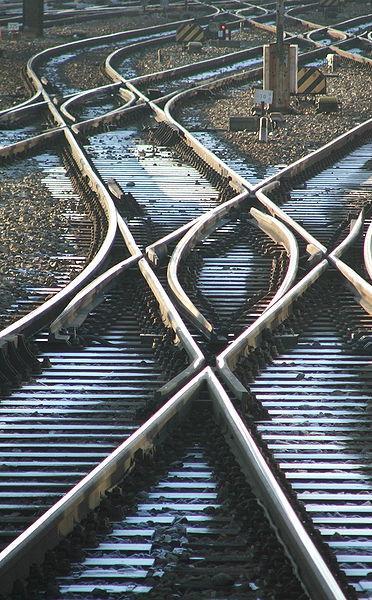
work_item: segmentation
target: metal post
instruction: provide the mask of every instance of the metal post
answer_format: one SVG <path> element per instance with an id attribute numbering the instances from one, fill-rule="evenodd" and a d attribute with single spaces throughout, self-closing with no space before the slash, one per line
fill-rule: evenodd
<path id="1" fill-rule="evenodd" d="M 284 0 L 277 0 L 276 25 L 276 70 L 274 94 L 274 105 L 277 110 L 285 110 L 289 108 L 290 100 L 289 64 L 289 56 L 284 44 Z"/>
<path id="2" fill-rule="evenodd" d="M 278 55 L 281 64 L 284 62 L 284 0 L 277 0 L 276 23 L 276 39 Z"/>
<path id="3" fill-rule="evenodd" d="M 23 24 L 24 32 L 33 34 L 39 37 L 43 35 L 43 27 L 44 5 L 44 0 L 23 0 Z"/>
<path id="4" fill-rule="evenodd" d="M 259 141 L 267 143 L 268 141 L 268 118 L 266 117 L 261 117 L 260 119 L 259 132 Z"/>

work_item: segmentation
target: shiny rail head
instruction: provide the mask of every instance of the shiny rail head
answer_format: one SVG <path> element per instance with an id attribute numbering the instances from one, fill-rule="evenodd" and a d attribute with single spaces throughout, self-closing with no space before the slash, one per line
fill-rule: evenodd
<path id="1" fill-rule="evenodd" d="M 50 509 L 13 542 L 0 554 L 0 579 L 2 583 L 2 592 L 9 593 L 15 579 L 26 577 L 32 563 L 41 563 L 47 550 L 52 548 L 72 530 L 74 526 L 82 520 L 87 513 L 99 504 L 105 492 L 115 486 L 134 466 L 137 452 L 144 454 L 151 452 L 153 447 L 166 433 L 167 428 L 180 421 L 206 378 L 206 370 L 200 373 L 163 406 L 134 433 L 126 440 L 88 475 L 66 494 Z"/>

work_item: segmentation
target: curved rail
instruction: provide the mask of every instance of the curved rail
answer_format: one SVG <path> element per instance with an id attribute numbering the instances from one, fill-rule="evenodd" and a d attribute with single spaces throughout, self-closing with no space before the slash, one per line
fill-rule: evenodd
<path id="1" fill-rule="evenodd" d="M 183 20 L 150 27 L 137 29 L 100 36 L 95 36 L 90 38 L 86 38 L 48 48 L 34 55 L 27 63 L 27 73 L 36 90 L 32 97 L 11 108 L 0 111 L 0 115 L 35 102 L 39 99 L 43 99 L 43 87 L 35 72 L 36 64 L 49 57 L 55 56 L 71 49 L 100 44 L 104 41 L 110 42 L 113 41 L 122 41 L 140 35 L 148 35 L 149 33 L 160 33 L 164 31 L 173 30 L 182 24 L 194 20 L 192 19 L 185 19 Z M 212 12 L 199 19 L 207 22 L 211 18 L 219 13 L 220 9 L 210 4 L 204 4 L 209 8 L 213 8 Z"/>
<path id="2" fill-rule="evenodd" d="M 175 332 L 175 344 L 181 343 L 191 362 L 189 366 L 170 381 L 160 388 L 157 393 L 160 396 L 166 396 L 173 392 L 182 384 L 204 366 L 205 362 L 205 357 L 192 337 L 158 279 L 145 259 L 141 259 L 138 264 L 143 275 L 158 302 L 162 320 L 164 325 Z"/>
<path id="3" fill-rule="evenodd" d="M 337 258 L 341 256 L 356 240 L 360 236 L 362 232 L 364 219 L 365 215 L 365 207 L 363 207 L 358 216 L 355 220 L 351 222 L 350 232 L 344 240 L 330 253 L 329 257 Z"/>
<path id="4" fill-rule="evenodd" d="M 121 216 L 117 212 L 117 218 L 118 226 L 126 246 L 131 254 L 131 257 L 120 262 L 101 274 L 80 291 L 71 301 L 57 318 L 53 321 L 49 327 L 49 331 L 55 338 L 70 337 L 64 333 L 70 329 L 75 329 L 81 325 L 88 316 L 90 311 L 98 305 L 103 299 L 102 294 L 108 289 L 115 279 L 132 266 L 136 264 L 142 257 L 142 253 L 138 247 L 130 231 Z"/>
<path id="5" fill-rule="evenodd" d="M 180 317 L 177 311 L 157 278 L 146 261 L 142 259 L 142 254 L 123 219 L 118 214 L 118 224 L 126 245 L 133 256 L 119 263 L 102 274 L 80 291 L 53 322 L 48 329 L 56 339 L 70 337 L 69 329 L 74 334 L 74 330 L 82 324 L 91 310 L 104 300 L 103 294 L 125 270 L 137 264 L 142 274 L 158 302 L 163 323 L 168 329 L 172 329 L 175 334 L 175 344 L 181 344 L 188 356 L 190 361 L 189 366 L 159 389 L 156 393 L 159 397 L 168 396 L 181 386 L 204 365 L 205 359 Z"/>
<path id="6" fill-rule="evenodd" d="M 213 331 L 213 325 L 206 319 L 195 305 L 191 301 L 183 289 L 178 278 L 178 270 L 181 262 L 187 253 L 200 241 L 205 238 L 213 231 L 217 228 L 220 221 L 229 211 L 242 201 L 248 199 L 247 191 L 227 202 L 199 218 L 195 224 L 183 237 L 176 247 L 168 264 L 167 275 L 169 285 L 172 292 L 180 306 L 194 324 L 207 338 L 211 338 Z"/>
<path id="7" fill-rule="evenodd" d="M 291 178 L 302 174 L 307 169 L 320 163 L 328 158 L 337 151 L 344 149 L 349 144 L 353 143 L 366 134 L 372 131 L 372 118 L 371 118 L 355 127 L 302 158 L 301 158 L 284 168 L 279 172 L 258 183 L 254 188 L 254 192 L 267 187 L 271 183 L 282 180 L 287 180 Z"/>
<path id="8" fill-rule="evenodd" d="M 188 75 L 215 66 L 233 64 L 243 59 L 253 57 L 261 53 L 262 46 L 257 46 L 253 48 L 245 49 L 234 52 L 230 52 L 224 55 L 206 59 L 197 62 L 193 62 L 179 67 L 175 67 L 171 69 L 167 69 L 129 79 L 131 83 L 136 86 L 165 80 L 182 75 Z"/>
<path id="9" fill-rule="evenodd" d="M 0 118 L 7 115 L 7 114 L 19 109 L 25 108 L 31 105 L 36 104 L 39 102 L 42 102 L 42 95 L 41 90 L 37 90 L 31 97 L 24 101 L 14 106 L 0 111 Z"/>
<path id="10" fill-rule="evenodd" d="M 228 347 L 217 357 L 217 365 L 224 380 L 238 398 L 243 399 L 247 397 L 247 390 L 233 373 L 240 355 L 248 355 L 252 348 L 258 347 L 263 331 L 274 328 L 286 319 L 289 314 L 293 302 L 306 292 L 309 288 L 331 264 L 338 269 L 348 283 L 361 306 L 370 314 L 372 314 L 372 285 L 369 284 L 339 258 L 353 243 L 362 231 L 364 213 L 363 209 L 352 226 L 349 234 L 333 252 L 329 254 L 328 259 L 324 259 L 318 264 L 288 292 L 269 308 Z"/>
<path id="11" fill-rule="evenodd" d="M 324 259 L 316 266 L 288 292 L 266 311 L 222 352 L 217 358 L 217 367 L 224 381 L 234 393 L 238 399 L 242 400 L 248 397 L 248 393 L 246 388 L 232 372 L 236 367 L 239 357 L 248 355 L 252 348 L 257 347 L 265 330 L 274 328 L 281 323 L 288 317 L 293 302 L 303 295 L 306 291 L 320 276 L 329 266 L 328 260 Z"/>
<path id="12" fill-rule="evenodd" d="M 76 119 L 69 111 L 72 105 L 77 104 L 81 104 L 87 99 L 93 97 L 99 96 L 103 93 L 119 90 L 120 94 L 120 83 L 114 83 L 90 89 L 83 92 L 79 94 L 73 96 L 67 100 L 60 106 L 60 110 L 64 116 L 71 121 L 76 122 Z M 118 109 L 117 110 L 124 108 L 131 105 L 135 101 L 135 97 L 127 90 L 123 90 L 121 95 L 126 102 L 126 104 Z M 110 111 L 109 115 L 110 114 L 116 111 Z M 126 98 L 124 97 L 124 93 L 128 97 Z"/>
<path id="13" fill-rule="evenodd" d="M 17 121 L 30 112 L 33 112 L 41 110 L 47 106 L 48 102 L 45 100 L 39 102 L 23 105 L 25 106 L 19 106 L 16 108 L 3 111 L 0 111 L 0 123 L 12 123 Z"/>
<path id="14" fill-rule="evenodd" d="M 369 226 L 365 237 L 363 253 L 364 253 L 364 261 L 366 269 L 370 278 L 372 279 L 372 221 Z"/>
<path id="15" fill-rule="evenodd" d="M 251 208 L 250 213 L 257 222 L 259 227 L 277 244 L 284 247 L 290 259 L 287 272 L 279 288 L 267 307 L 264 312 L 267 310 L 291 288 L 296 278 L 299 262 L 299 251 L 297 242 L 294 236 L 288 228 L 282 223 L 276 219 L 263 213 L 255 208 Z"/>
<path id="16" fill-rule="evenodd" d="M 274 182 L 261 187 L 256 193 L 256 197 L 260 202 L 270 213 L 279 217 L 299 234 L 303 239 L 307 241 L 310 246 L 315 249 L 316 252 L 326 253 L 327 250 L 325 246 L 319 242 L 316 238 L 309 233 L 293 219 L 289 216 L 265 195 L 281 186 L 278 182 Z"/>
<path id="17" fill-rule="evenodd" d="M 315 29 L 308 33 L 306 37 L 311 40 L 316 42 L 317 40 L 312 38 L 315 36 L 328 35 L 332 39 L 338 40 L 340 41 L 344 41 L 348 39 L 348 35 L 346 33 L 339 31 L 333 27 L 327 26 L 322 26 Z"/>
<path id="18" fill-rule="evenodd" d="M 344 276 L 344 282 L 347 287 L 351 289 L 360 304 L 368 314 L 372 315 L 372 285 L 364 280 L 363 278 L 350 267 L 337 257 L 330 255 L 330 260 Z"/>
<path id="19" fill-rule="evenodd" d="M 171 114 L 171 110 L 178 100 L 180 94 L 177 94 L 168 101 L 164 108 L 164 115 L 166 120 L 180 132 L 183 139 L 200 157 L 223 177 L 229 180 L 230 184 L 235 190 L 239 194 L 243 193 L 243 190 L 251 191 L 253 187 L 248 181 L 236 173 L 225 163 L 206 148 L 191 134 L 180 124 L 176 120 Z"/>
<path id="20" fill-rule="evenodd" d="M 24 154 L 28 152 L 34 148 L 41 147 L 48 141 L 55 141 L 63 135 L 65 130 L 64 128 L 55 128 L 48 131 L 26 139 L 5 146 L 0 148 L 0 158 L 10 158 L 10 157 Z"/>

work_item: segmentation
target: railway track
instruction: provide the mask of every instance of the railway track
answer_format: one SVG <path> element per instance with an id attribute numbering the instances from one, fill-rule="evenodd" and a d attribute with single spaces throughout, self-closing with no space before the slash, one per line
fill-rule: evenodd
<path id="1" fill-rule="evenodd" d="M 283 193 L 271 195 L 286 213 L 297 221 L 322 244 L 332 250 L 341 241 L 348 223 L 352 216 L 357 215 L 364 206 L 368 206 L 371 200 L 370 171 L 370 162 L 371 144 L 370 139 L 366 139 L 356 148 L 351 150 L 344 156 L 319 173 L 313 168 L 314 175 L 304 172 L 297 186 L 295 182 L 293 189 L 290 179 L 281 188 Z"/>
<path id="2" fill-rule="evenodd" d="M 366 315 L 343 286 L 336 274 L 330 274 L 327 279 L 320 282 L 301 302 L 298 308 L 298 320 L 291 317 L 278 334 L 287 334 L 290 341 L 287 349 L 282 348 L 267 366 L 257 369 L 257 375 L 245 371 L 244 360 L 239 368 L 239 372 L 258 404 L 267 410 L 267 419 L 254 421 L 257 431 L 289 484 L 309 515 L 360 598 L 369 598 L 371 589 L 369 580 L 371 536 L 370 523 L 370 456 L 368 415 L 370 410 L 368 366 L 370 362 L 368 343 L 359 337 L 362 330 L 366 335 L 370 327 L 370 316 Z"/>
<path id="3" fill-rule="evenodd" d="M 3 395 L 1 406 L 4 429 L 2 433 L 2 457 L 4 469 L 0 508 L 2 526 L 0 534 L 2 547 L 9 543 L 50 506 L 134 431 L 154 404 L 155 393 L 186 365 L 182 352 L 172 351 L 169 337 L 156 310 L 156 302 L 137 275 L 128 274 L 126 280 L 108 295 L 105 302 L 79 331 L 79 336 L 70 347 L 39 335 L 35 340 L 39 346 L 39 356 L 48 366 L 19 389 L 15 388 L 10 395 Z M 10 442 L 13 448 L 7 452 Z"/>
<path id="4" fill-rule="evenodd" d="M 43 566 L 43 573 L 47 573 L 49 596 L 53 598 L 93 598 L 98 596 L 123 594 L 127 597 L 166 598 L 175 593 L 188 598 L 207 598 L 212 593 L 240 598 L 255 594 L 268 595 L 275 588 L 277 595 L 300 599 L 306 597 L 263 512 L 228 448 L 216 424 L 210 422 L 210 412 L 206 406 L 192 413 L 158 451 L 151 462 L 152 473 L 148 474 L 148 462 L 139 463 L 135 471 L 113 490 L 99 510 L 88 517 L 85 526 L 72 533 L 71 539 L 48 557 L 48 563 Z M 235 499 L 231 496 L 231 487 L 238 491 Z M 266 551 L 262 552 L 262 542 L 265 538 Z M 37 587 L 38 573 L 33 579 Z M 204 396 L 202 406 L 209 400 Z M 207 435 L 207 423 L 211 436 Z M 81 554 L 84 558 L 72 558 Z"/>
<path id="5" fill-rule="evenodd" d="M 162 109 L 144 96 L 151 78 L 115 81 L 128 87 L 129 104 L 114 114 L 98 117 L 97 112 L 116 105 L 95 105 L 79 113 L 87 121 L 70 127 L 50 100 L 57 88 L 40 83 L 40 71 L 31 75 L 61 132 L 48 132 L 49 139 L 66 137 L 69 175 L 77 166 L 85 193 L 107 217 L 107 225 L 95 239 L 95 258 L 57 298 L 47 314 L 27 308 L 21 320 L 0 333 L 3 383 L 1 443 L 4 469 L 0 474 L 1 541 L 0 572 L 6 598 L 170 597 L 205 598 L 368 598 L 371 544 L 369 521 L 368 370 L 371 285 L 360 277 L 370 272 L 370 123 L 302 161 L 301 167 L 271 168 L 265 181 L 247 180 L 243 168 L 234 171 L 240 156 L 224 161 L 200 143 L 208 138 L 202 131 L 197 139 L 174 120 L 171 101 Z M 351 243 L 363 229 L 365 266 L 355 272 L 343 262 L 345 255 L 353 267 L 357 259 Z M 54 67 L 67 59 L 71 48 L 48 64 L 48 80 L 53 81 Z M 37 358 L 23 342 L 24 332 L 39 346 Z M 8 158 L 22 146 L 16 145 L 2 152 Z M 176 303 L 189 323 L 187 330 L 175 307 Z M 59 81 L 65 100 L 72 90 Z M 115 79 L 110 57 L 106 63 L 107 73 Z M 214 74 L 219 77 L 223 71 L 216 60 Z M 159 271 L 157 277 L 144 256 Z M 68 276 L 61 274 L 60 289 Z"/>

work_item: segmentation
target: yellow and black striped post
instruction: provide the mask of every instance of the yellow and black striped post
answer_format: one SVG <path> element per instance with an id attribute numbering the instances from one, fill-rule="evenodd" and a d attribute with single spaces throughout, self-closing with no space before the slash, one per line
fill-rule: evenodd
<path id="1" fill-rule="evenodd" d="M 298 70 L 297 94 L 326 94 L 326 78 L 322 72 L 315 67 L 303 67 Z"/>
<path id="2" fill-rule="evenodd" d="M 205 34 L 203 29 L 196 23 L 187 23 L 182 25 L 177 29 L 176 36 L 176 41 L 181 43 L 196 42 L 202 42 L 205 38 Z"/>

